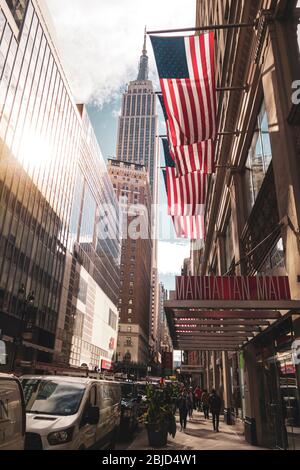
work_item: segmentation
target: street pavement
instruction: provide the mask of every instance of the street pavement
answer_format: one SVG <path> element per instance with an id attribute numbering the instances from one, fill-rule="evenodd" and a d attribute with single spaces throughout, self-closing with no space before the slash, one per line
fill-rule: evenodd
<path id="1" fill-rule="evenodd" d="M 205 421 L 202 413 L 194 412 L 193 418 L 188 420 L 187 429 L 181 433 L 177 415 L 177 432 L 174 439 L 169 435 L 167 446 L 162 449 L 168 451 L 184 450 L 188 451 L 195 450 L 210 450 L 214 451 L 221 450 L 266 450 L 261 448 L 249 445 L 245 440 L 243 434 L 243 424 L 240 422 L 233 426 L 229 426 L 220 421 L 220 432 L 216 434 L 213 430 L 212 420 Z M 139 450 L 149 450 L 153 449 L 148 445 L 147 430 L 143 427 L 141 431 L 137 434 L 132 442 L 124 445 L 124 443 L 118 445 L 117 449 L 125 449 L 130 451 Z"/>

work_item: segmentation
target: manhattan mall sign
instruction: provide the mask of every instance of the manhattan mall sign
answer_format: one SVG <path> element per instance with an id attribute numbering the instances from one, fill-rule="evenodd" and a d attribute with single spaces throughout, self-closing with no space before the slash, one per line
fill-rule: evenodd
<path id="1" fill-rule="evenodd" d="M 234 276 L 230 277 L 212 276 L 195 277 L 182 276 L 176 278 L 176 292 L 170 292 L 170 298 L 164 301 L 164 307 L 174 348 L 187 351 L 236 351 L 281 319 L 284 314 L 300 314 L 300 300 L 291 300 L 288 277 L 272 276 L 262 276 L 252 277 Z"/>
<path id="2" fill-rule="evenodd" d="M 176 277 L 176 299 L 181 301 L 198 300 L 211 300 L 215 301 L 219 300 L 254 301 L 266 301 L 287 300 L 291 299 L 288 277 L 281 277 L 277 276 L 269 277 L 265 276 L 249 277 L 241 277 L 235 276 L 231 277 L 209 276 L 196 277 L 188 276 Z"/>

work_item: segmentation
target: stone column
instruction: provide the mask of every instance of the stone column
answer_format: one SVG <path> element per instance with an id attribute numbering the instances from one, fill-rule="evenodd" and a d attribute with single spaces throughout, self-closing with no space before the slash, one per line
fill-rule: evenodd
<path id="1" fill-rule="evenodd" d="M 285 219 L 286 224 L 282 231 L 285 253 L 285 262 L 290 284 L 292 298 L 300 300 L 300 286 L 298 280 L 300 273 L 300 244 L 292 226 L 298 231 L 300 224 L 300 178 L 299 149 L 297 149 L 297 139 L 299 138 L 300 126 L 291 126 L 287 120 L 292 108 L 292 86 L 293 76 L 291 62 L 292 54 L 298 54 L 296 38 L 294 48 L 288 47 L 288 33 L 292 25 L 286 22 L 271 22 L 269 26 L 268 43 L 266 50 L 261 56 L 262 80 L 265 104 L 268 117 L 277 200 L 279 215 L 279 220 Z"/>
<path id="2" fill-rule="evenodd" d="M 231 385 L 230 370 L 228 357 L 228 353 L 225 351 L 222 352 L 223 380 L 223 389 L 224 411 L 224 419 L 226 424 L 230 425 L 234 424 L 232 418 L 231 407 L 232 409 L 232 400 Z"/>
<path id="3" fill-rule="evenodd" d="M 224 274 L 226 270 L 226 263 L 225 244 L 225 238 L 223 234 L 219 232 L 217 236 L 217 249 L 218 269 L 218 273 L 220 276 Z"/>
<path id="4" fill-rule="evenodd" d="M 206 376 L 205 374 L 206 389 L 209 390 L 210 386 L 210 353 L 208 350 L 206 353 Z"/>
<path id="5" fill-rule="evenodd" d="M 236 262 L 240 261 L 243 256 L 241 245 L 241 239 L 242 231 L 245 225 L 246 221 L 246 209 L 245 205 L 242 178 L 240 173 L 236 171 L 233 171 L 231 177 L 231 183 L 229 186 L 231 209 L 232 234 L 233 240 L 233 247 L 234 251 L 235 261 Z M 242 266 L 238 265 L 235 270 L 237 275 L 242 275 Z"/>
<path id="6" fill-rule="evenodd" d="M 254 347 L 249 344 L 244 353 L 244 386 L 245 408 L 245 439 L 253 445 L 262 444 L 262 433 L 261 418 L 259 406 L 259 380 L 258 367 L 256 361 L 256 356 Z"/>
<path id="7" fill-rule="evenodd" d="M 217 390 L 217 374 L 216 357 L 216 353 L 214 350 L 212 353 L 212 388 Z"/>

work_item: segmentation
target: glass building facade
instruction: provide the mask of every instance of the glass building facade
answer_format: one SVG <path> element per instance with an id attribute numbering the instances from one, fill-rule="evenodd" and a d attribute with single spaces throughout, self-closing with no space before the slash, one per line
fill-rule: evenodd
<path id="1" fill-rule="evenodd" d="M 102 197 L 109 202 L 113 192 L 100 151 L 87 116 L 74 103 L 52 38 L 49 33 L 47 14 L 43 2 L 33 0 L 27 2 L 1 1 L 0 20 L 0 328 L 9 345 L 9 354 L 14 355 L 13 338 L 20 337 L 29 322 L 33 327 L 30 342 L 23 341 L 21 358 L 31 362 L 50 362 L 53 358 L 65 276 L 67 255 L 73 252 L 74 242 L 78 245 L 77 256 L 81 253 L 82 263 L 89 265 L 89 257 L 94 258 L 93 276 L 113 299 L 117 288 L 118 241 L 97 240 L 97 213 Z M 88 181 L 87 160 L 93 168 L 93 185 Z M 26 297 L 34 291 L 34 301 L 28 304 Z"/>
<path id="2" fill-rule="evenodd" d="M 96 331 L 97 302 L 94 300 L 101 297 L 102 319 L 107 327 L 113 310 L 117 313 L 119 286 L 121 244 L 119 230 L 119 206 L 108 174 L 107 169 L 86 111 L 82 111 L 82 137 L 81 141 L 79 163 L 77 171 L 71 215 L 68 245 L 68 252 L 72 255 L 71 268 L 65 277 L 67 293 L 67 304 L 61 306 L 61 313 L 64 317 L 64 321 L 58 329 L 58 337 L 61 341 L 60 362 L 81 366 L 81 358 L 90 357 L 85 362 L 91 367 L 99 367 L 102 359 L 111 359 L 109 348 L 109 338 L 99 342 Z M 108 332 L 112 335 L 116 328 Z"/>

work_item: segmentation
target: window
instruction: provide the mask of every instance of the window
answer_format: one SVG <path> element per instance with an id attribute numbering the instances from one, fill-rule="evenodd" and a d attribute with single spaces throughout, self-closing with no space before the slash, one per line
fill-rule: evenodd
<path id="1" fill-rule="evenodd" d="M 123 358 L 125 362 L 130 362 L 131 360 L 131 355 L 129 351 L 127 351 Z"/>
<path id="2" fill-rule="evenodd" d="M 277 243 L 268 255 L 268 256 L 260 270 L 260 273 L 267 275 L 286 275 L 284 250 L 283 241 L 281 237 Z"/>
<path id="3" fill-rule="evenodd" d="M 87 282 L 81 277 L 80 276 L 79 285 L 78 298 L 81 302 L 85 304 L 86 303 L 87 295 Z"/>
<path id="4" fill-rule="evenodd" d="M 117 315 L 111 310 L 109 310 L 109 326 L 111 326 L 115 331 L 117 327 Z"/>
<path id="5" fill-rule="evenodd" d="M 21 28 L 25 16 L 28 0 L 6 0 L 8 6 L 19 29 Z"/>
<path id="6" fill-rule="evenodd" d="M 246 165 L 246 178 L 247 196 L 248 214 L 250 214 L 255 202 L 272 159 L 272 156 L 270 140 L 267 115 L 264 104 L 263 104 L 257 119 L 257 123 L 248 155 L 248 159 Z"/>
<path id="7" fill-rule="evenodd" d="M 128 310 L 128 315 L 131 315 L 132 314 L 132 310 L 130 307 Z"/>
<path id="8" fill-rule="evenodd" d="M 131 337 L 126 337 L 126 346 L 130 347 L 131 345 L 132 347 L 132 341 Z"/>

